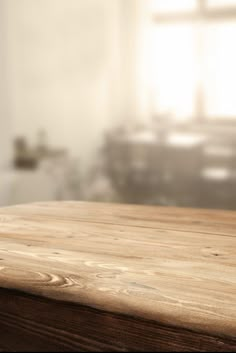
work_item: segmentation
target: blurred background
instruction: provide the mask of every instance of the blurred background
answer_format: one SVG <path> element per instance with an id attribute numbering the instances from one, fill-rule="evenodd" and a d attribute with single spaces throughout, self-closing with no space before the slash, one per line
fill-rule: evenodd
<path id="1" fill-rule="evenodd" d="M 236 0 L 0 0 L 0 206 L 47 200 L 79 200 L 232 209 L 236 208 Z"/>

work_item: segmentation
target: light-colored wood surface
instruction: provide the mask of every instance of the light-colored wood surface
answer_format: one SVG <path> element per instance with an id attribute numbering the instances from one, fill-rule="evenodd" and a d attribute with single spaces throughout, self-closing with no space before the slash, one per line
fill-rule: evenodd
<path id="1" fill-rule="evenodd" d="M 64 203 L 43 203 L 5 208 L 0 210 L 0 288 L 12 289 L 46 298 L 87 306 L 91 308 L 130 316 L 218 337 L 236 339 L 236 212 L 225 211 L 194 210 L 145 206 L 66 202 Z"/>

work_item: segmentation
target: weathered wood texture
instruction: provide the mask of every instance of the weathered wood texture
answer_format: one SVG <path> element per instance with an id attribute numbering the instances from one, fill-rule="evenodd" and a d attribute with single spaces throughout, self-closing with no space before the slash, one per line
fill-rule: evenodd
<path id="1" fill-rule="evenodd" d="M 0 210 L 0 350 L 11 351 L 69 351 L 183 351 L 236 351 L 236 212 L 179 209 L 142 206 L 66 202 L 64 203 L 44 203 L 11 207 Z"/>

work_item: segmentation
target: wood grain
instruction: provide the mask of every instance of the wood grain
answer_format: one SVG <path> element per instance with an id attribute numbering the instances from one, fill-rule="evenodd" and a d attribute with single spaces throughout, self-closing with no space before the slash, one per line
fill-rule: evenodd
<path id="1" fill-rule="evenodd" d="M 236 212 L 222 211 L 196 210 L 143 206 L 67 202 L 63 203 L 41 203 L 0 209 L 0 349 L 11 351 L 31 350 L 54 351 L 65 351 L 69 349 L 84 351 L 148 351 L 236 351 Z M 15 339 L 10 339 L 13 332 Z"/>

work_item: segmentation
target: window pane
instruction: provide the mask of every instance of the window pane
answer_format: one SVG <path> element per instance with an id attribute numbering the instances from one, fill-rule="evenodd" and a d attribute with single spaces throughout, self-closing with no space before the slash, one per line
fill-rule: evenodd
<path id="1" fill-rule="evenodd" d="M 207 5 L 211 8 L 219 8 L 230 7 L 235 6 L 236 8 L 236 0 L 208 0 Z"/>
<path id="2" fill-rule="evenodd" d="M 153 45 L 152 62 L 150 76 L 152 79 L 152 109 L 159 115 L 167 115 L 173 118 L 180 119 L 185 119 L 193 116 L 194 110 L 196 86 L 196 76 L 198 71 L 196 65 L 195 29 L 193 25 L 188 25 L 164 25 L 156 26 L 153 31 Z"/>
<path id="3" fill-rule="evenodd" d="M 213 118 L 218 117 L 220 118 L 225 117 L 236 118 L 236 45 L 234 39 L 236 36 L 236 23 L 230 22 L 225 22 L 221 23 L 208 24 L 207 27 L 205 39 L 206 39 L 205 46 L 206 59 L 205 74 L 205 85 L 206 107 L 206 111 L 208 116 Z"/>
<path id="4" fill-rule="evenodd" d="M 167 13 L 191 11 L 195 9 L 197 4 L 197 0 L 151 0 L 151 7 L 154 12 L 158 13 Z"/>

